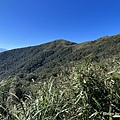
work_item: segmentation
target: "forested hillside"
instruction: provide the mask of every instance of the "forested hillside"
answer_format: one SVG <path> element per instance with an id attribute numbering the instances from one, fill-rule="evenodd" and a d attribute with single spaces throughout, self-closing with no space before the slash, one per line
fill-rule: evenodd
<path id="1" fill-rule="evenodd" d="M 92 57 L 93 61 L 98 61 L 101 59 L 109 58 L 120 53 L 120 35 L 114 35 L 116 36 L 107 37 L 103 37 L 95 41 L 92 41 L 79 44 L 63 40 L 58 40 L 48 43 L 36 46 L 23 48 L 17 49 L 12 50 L 1 53 L 0 54 L 0 78 L 1 80 L 8 77 L 12 76 L 17 75 L 25 76 L 25 74 L 35 73 L 36 74 L 38 79 L 42 79 L 48 77 L 52 75 L 56 76 L 59 71 L 61 70 L 61 66 L 63 66 L 69 64 L 70 62 L 74 62 L 82 60 L 86 56 L 90 54 L 92 54 Z"/>
<path id="2" fill-rule="evenodd" d="M 67 120 L 112 120 L 120 118 L 120 54 L 120 34 L 113 36 L 109 36 L 103 37 L 97 40 L 78 44 L 69 41 L 63 40 L 56 40 L 45 44 L 23 48 L 7 51 L 0 53 L 0 119 L 3 120 Z"/>

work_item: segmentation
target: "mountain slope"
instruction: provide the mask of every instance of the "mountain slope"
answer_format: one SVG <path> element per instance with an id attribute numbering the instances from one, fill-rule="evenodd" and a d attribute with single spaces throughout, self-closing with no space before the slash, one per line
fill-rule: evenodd
<path id="1" fill-rule="evenodd" d="M 74 43 L 62 40 L 57 40 L 59 41 L 55 41 L 41 45 L 37 46 L 24 48 L 12 50 L 5 52 L 0 54 L 0 75 L 1 77 L 5 77 L 11 75 L 16 75 L 18 73 L 30 73 L 38 69 L 39 69 L 39 72 L 43 71 L 45 68 L 48 69 L 54 67 L 59 61 L 63 61 L 62 60 L 65 56 L 66 55 L 71 53 L 72 46 L 73 46 L 76 44 Z"/>
<path id="2" fill-rule="evenodd" d="M 119 34 L 117 35 L 108 37 L 103 37 L 95 41 L 87 42 L 80 44 L 75 43 L 64 40 L 58 40 L 54 41 L 44 44 L 36 46 L 23 48 L 19 49 L 16 49 L 0 53 L 0 79 L 3 79 L 12 76 L 16 75 L 20 75 L 23 77 L 24 77 L 28 74 L 29 74 L 33 73 L 37 75 L 37 79 L 44 79 L 52 75 L 56 76 L 59 71 L 62 70 L 62 66 L 69 64 L 71 62 L 76 62 L 80 60 L 84 59 L 84 57 L 92 53 L 93 54 L 92 57 L 93 60 L 97 60 L 105 58 L 108 58 L 120 54 L 120 36 Z"/>

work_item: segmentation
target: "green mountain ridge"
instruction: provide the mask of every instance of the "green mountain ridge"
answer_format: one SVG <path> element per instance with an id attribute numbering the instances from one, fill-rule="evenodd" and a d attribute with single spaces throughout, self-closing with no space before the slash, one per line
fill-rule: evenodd
<path id="1" fill-rule="evenodd" d="M 120 35 L 113 36 L 108 36 L 100 38 L 98 40 L 86 42 L 79 44 L 64 40 L 57 40 L 47 43 L 41 45 L 22 48 L 7 51 L 0 53 L 0 119 L 3 120 L 29 120 L 66 120 L 114 120 L 114 118 L 120 118 L 120 116 L 115 113 L 120 113 Z"/>
<path id="2" fill-rule="evenodd" d="M 120 54 L 120 34 L 117 35 L 104 37 L 103 37 L 97 40 L 88 42 L 81 43 L 79 44 L 72 42 L 64 40 L 57 40 L 47 43 L 36 46 L 34 46 L 23 48 L 15 49 L 7 51 L 0 53 L 0 80 L 5 79 L 11 76 L 18 75 L 16 74 L 20 75 L 34 73 L 38 75 L 40 80 L 41 79 L 42 79 L 52 75 L 56 76 L 61 69 L 60 65 L 61 66 L 67 65 L 68 63 L 73 62 L 81 61 L 86 56 L 90 54 L 92 54 L 92 59 L 96 61 L 105 58 L 109 58 L 116 55 Z"/>

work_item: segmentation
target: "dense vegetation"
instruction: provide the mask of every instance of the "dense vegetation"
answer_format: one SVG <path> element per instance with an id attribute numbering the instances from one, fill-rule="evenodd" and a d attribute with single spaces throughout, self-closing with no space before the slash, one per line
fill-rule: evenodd
<path id="1" fill-rule="evenodd" d="M 52 42 L 37 46 L 18 49 L 13 50 L 0 53 L 0 119 L 3 120 L 67 120 L 106 120 L 112 120 L 117 116 L 116 120 L 120 118 L 120 35 L 117 35 L 109 37 L 104 37 L 94 41 L 78 44 L 63 40 L 54 41 Z"/>
<path id="2" fill-rule="evenodd" d="M 81 120 L 79 119 L 86 120 L 112 120 L 116 117 L 120 117 L 119 112 L 120 114 L 120 65 L 119 58 L 112 59 L 107 61 L 100 61 L 99 63 L 91 62 L 90 58 L 85 58 L 85 62 L 80 63 L 71 68 L 68 67 L 61 73 L 56 77 L 52 77 L 47 81 L 43 83 L 41 82 L 34 82 L 30 84 L 32 90 L 34 90 L 34 94 L 30 93 L 23 94 L 25 96 L 20 96 L 24 90 L 28 83 L 24 83 L 24 86 L 20 86 L 20 80 L 19 83 L 19 88 L 17 83 L 15 78 L 12 82 L 9 81 L 0 83 L 1 89 L 1 102 L 2 100 L 1 107 L 1 114 L 0 119 L 6 118 L 8 120 Z M 8 85 L 9 86 L 9 90 L 8 94 L 5 99 L 5 91 Z"/>
<path id="3" fill-rule="evenodd" d="M 104 37 L 99 39 L 95 41 L 88 42 L 80 44 L 78 44 L 63 40 L 59 40 L 44 44 L 32 47 L 23 48 L 19 49 L 12 50 L 1 53 L 0 54 L 0 78 L 1 80 L 15 75 L 19 75 L 26 79 L 27 75 L 33 73 L 37 74 L 36 75 L 36 79 L 39 80 L 47 78 L 51 76 L 52 75 L 56 76 L 57 72 L 58 74 L 61 69 L 60 65 L 61 66 L 69 64 L 71 62 L 76 62 L 79 60 L 85 59 L 84 58 L 84 57 L 92 53 L 93 54 L 93 58 L 91 58 L 95 61 L 99 61 L 99 59 L 107 58 L 117 54 L 120 53 L 120 35 L 117 35 L 109 37 Z"/>

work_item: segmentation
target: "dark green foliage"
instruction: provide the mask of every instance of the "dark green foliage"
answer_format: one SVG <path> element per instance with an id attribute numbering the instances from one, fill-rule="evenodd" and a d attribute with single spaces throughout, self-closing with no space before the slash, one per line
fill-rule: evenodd
<path id="1" fill-rule="evenodd" d="M 118 90 L 120 86 L 119 79 L 120 81 L 120 76 L 118 72 L 120 70 L 120 66 L 119 62 L 115 61 L 114 62 L 110 61 L 109 62 L 105 67 L 105 61 L 103 62 L 102 60 L 102 63 L 96 63 L 90 62 L 89 64 L 85 64 L 85 67 L 83 64 L 78 67 L 78 71 L 77 72 L 79 76 L 80 77 L 78 77 L 82 86 L 83 94 L 86 97 L 83 99 L 83 103 L 88 105 L 86 108 L 87 111 L 85 112 L 88 112 L 85 117 L 88 119 L 87 117 L 93 115 L 91 118 L 96 120 L 99 119 L 103 119 L 102 117 L 109 119 L 109 116 L 103 116 L 104 111 L 105 112 L 110 113 L 120 112 L 120 95 L 118 91 Z M 104 67 L 107 68 L 108 69 L 104 69 Z M 92 113 L 94 113 L 95 111 L 96 115 Z M 110 110 L 111 107 L 111 112 Z M 113 66 L 110 66 L 111 65 Z"/>
<path id="2" fill-rule="evenodd" d="M 84 59 L 84 57 L 92 53 L 92 60 L 94 61 L 98 61 L 101 59 L 109 58 L 115 55 L 116 55 L 120 54 L 120 35 L 116 35 L 114 36 L 108 37 L 104 37 L 99 39 L 95 41 L 88 42 L 80 44 L 78 44 L 63 40 L 58 40 L 48 43 L 37 46 L 32 47 L 28 47 L 19 49 L 12 50 L 1 53 L 0 54 L 0 79 L 2 79 L 6 78 L 10 76 L 13 76 L 17 74 L 32 73 L 33 73 L 40 77 L 38 79 L 40 80 L 44 78 L 44 79 L 50 77 L 52 74 L 53 72 L 53 75 L 57 74 L 61 69 L 60 70 L 60 66 L 64 66 L 69 63 L 79 61 Z M 40 75 L 37 74 L 39 73 Z"/>
<path id="3" fill-rule="evenodd" d="M 10 94 L 12 98 L 10 104 L 8 100 L 3 102 L 5 104 L 1 104 L 0 109 L 1 119 L 7 117 L 11 120 L 22 120 L 20 119 L 27 120 L 43 120 L 47 119 L 52 120 L 104 120 L 114 120 L 115 115 L 109 116 L 111 115 L 104 115 L 104 112 L 109 113 L 120 113 L 120 89 L 119 91 L 120 85 L 120 65 L 119 58 L 113 59 L 109 59 L 104 61 L 96 62 L 92 62 L 89 56 L 85 58 L 85 62 L 77 63 L 72 67 L 70 66 L 66 67 L 57 77 L 51 77 L 48 81 L 44 82 L 39 82 L 31 83 L 30 81 L 22 80 L 18 77 L 13 80 L 10 86 L 10 90 L 12 93 Z M 23 92 L 20 95 L 19 92 Z M 116 117 L 119 118 L 120 116 Z"/>
<path id="4" fill-rule="evenodd" d="M 17 73 L 20 74 L 29 73 L 33 72 L 36 73 L 45 74 L 44 69 L 50 69 L 51 72 L 51 68 L 57 67 L 61 64 L 66 63 L 66 58 L 65 58 L 67 54 L 71 54 L 72 45 L 73 46 L 76 44 L 74 43 L 63 40 L 57 40 L 59 41 L 55 41 L 41 45 L 37 46 L 24 48 L 20 49 L 11 50 L 3 53 L 0 53 L 0 77 L 1 79 L 5 78 L 9 76 L 16 75 Z M 49 75 L 46 76 L 51 76 L 48 73 L 50 72 L 46 73 Z"/>
<path id="5" fill-rule="evenodd" d="M 114 36 L 101 38 L 95 41 L 78 44 L 63 40 L 59 40 L 37 46 L 18 49 L 13 50 L 0 53 L 0 119 L 17 120 L 39 120 L 39 119 L 43 120 L 47 119 L 52 120 L 89 120 L 103 120 L 107 119 L 112 120 L 113 116 L 106 115 L 108 116 L 103 115 L 103 112 L 120 113 L 120 50 L 120 35 Z"/>

